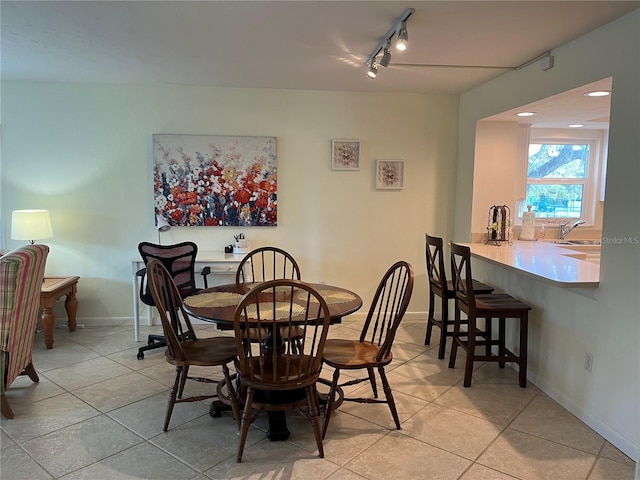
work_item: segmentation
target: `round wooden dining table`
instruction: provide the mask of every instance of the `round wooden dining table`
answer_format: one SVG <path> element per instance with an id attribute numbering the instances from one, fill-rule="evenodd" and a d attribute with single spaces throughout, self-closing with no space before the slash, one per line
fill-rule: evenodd
<path id="1" fill-rule="evenodd" d="M 222 329 L 233 329 L 235 310 L 243 295 L 248 292 L 255 283 L 234 283 L 215 286 L 198 292 L 198 293 L 185 298 L 184 303 L 185 309 L 190 315 L 205 321 L 215 323 Z M 360 296 L 353 292 L 344 288 L 323 284 L 308 283 L 324 298 L 328 305 L 331 317 L 331 324 L 340 323 L 342 318 L 360 309 L 362 305 L 362 300 Z M 300 299 L 300 305 L 305 306 L 304 302 Z"/>
<path id="2" fill-rule="evenodd" d="M 228 330 L 233 329 L 235 310 L 243 297 L 256 283 L 234 283 L 215 286 L 201 291 L 184 299 L 184 309 L 192 316 L 199 319 L 217 324 L 218 328 L 222 330 Z M 326 300 L 331 316 L 331 324 L 341 323 L 343 317 L 360 309 L 362 305 L 362 300 L 360 296 L 353 292 L 344 288 L 325 284 L 308 283 Z M 269 429 L 267 436 L 271 441 L 286 440 L 290 434 L 286 424 L 285 411 L 269 411 Z M 217 389 L 221 400 L 212 403 L 210 411 L 212 416 L 219 416 L 219 411 L 228 409 L 227 401 L 223 399 L 222 388 Z M 302 296 L 297 302 L 302 306 L 306 306 Z"/>

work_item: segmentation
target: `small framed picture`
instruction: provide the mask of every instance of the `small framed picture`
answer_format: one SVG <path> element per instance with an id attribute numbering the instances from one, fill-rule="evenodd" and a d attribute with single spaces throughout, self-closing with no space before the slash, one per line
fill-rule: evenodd
<path id="1" fill-rule="evenodd" d="M 376 189 L 404 189 L 404 160 L 376 160 Z"/>
<path id="2" fill-rule="evenodd" d="M 331 157 L 331 170 L 360 170 L 360 140 L 332 140 L 331 147 L 332 154 Z"/>

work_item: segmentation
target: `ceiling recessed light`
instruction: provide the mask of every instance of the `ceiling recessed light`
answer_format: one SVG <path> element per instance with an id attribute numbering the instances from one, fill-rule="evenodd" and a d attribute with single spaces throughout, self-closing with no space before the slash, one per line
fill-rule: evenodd
<path id="1" fill-rule="evenodd" d="M 520 112 L 516 114 L 516 115 L 520 117 L 527 117 L 536 115 L 536 113 L 534 112 Z"/>
<path id="2" fill-rule="evenodd" d="M 610 95 L 611 92 L 609 91 L 604 90 L 600 90 L 598 91 L 594 91 L 588 92 L 584 94 L 585 96 L 594 97 L 601 97 Z"/>
<path id="3" fill-rule="evenodd" d="M 568 128 L 581 128 L 585 126 L 582 124 L 572 124 L 568 126 L 570 127 Z"/>

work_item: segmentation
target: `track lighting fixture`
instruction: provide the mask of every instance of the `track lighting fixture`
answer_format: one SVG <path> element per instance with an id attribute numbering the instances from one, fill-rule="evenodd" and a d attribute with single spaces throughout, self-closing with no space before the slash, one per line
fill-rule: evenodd
<path id="1" fill-rule="evenodd" d="M 406 26 L 406 22 L 402 22 L 402 23 L 398 32 L 397 31 L 396 49 L 402 51 L 406 51 L 408 44 L 408 32 Z"/>
<path id="2" fill-rule="evenodd" d="M 369 77 L 370 78 L 375 79 L 377 75 L 377 70 L 378 70 L 376 65 L 375 62 L 372 62 L 369 67 L 367 74 Z"/>
<path id="3" fill-rule="evenodd" d="M 396 48 L 401 51 L 407 49 L 408 35 L 406 22 L 409 17 L 414 13 L 415 9 L 411 8 L 407 8 L 386 34 L 366 60 L 365 63 L 369 68 L 367 75 L 371 78 L 375 78 L 377 74 L 377 64 L 387 68 L 391 59 L 390 47 L 392 38 L 396 35 Z M 377 61 L 377 56 L 382 53 L 381 61 Z"/>
<path id="4" fill-rule="evenodd" d="M 386 42 L 384 47 L 383 48 L 383 55 L 379 63 L 380 65 L 384 67 L 388 67 L 389 64 L 391 59 L 391 54 L 389 50 L 389 42 Z"/>
<path id="5" fill-rule="evenodd" d="M 391 59 L 390 47 L 395 36 L 395 48 L 401 52 L 407 49 L 408 41 L 407 21 L 411 15 L 415 12 L 415 8 L 407 8 L 395 22 L 386 34 L 379 42 L 364 63 L 368 68 L 367 74 L 371 79 L 376 78 L 379 65 L 385 67 L 389 66 Z M 528 66 L 538 61 L 541 61 L 541 70 L 545 71 L 553 67 L 554 59 L 550 50 L 518 66 L 484 65 L 430 64 L 432 63 L 402 63 L 394 62 L 394 66 L 401 67 L 438 68 L 492 69 L 509 70 L 519 70 Z"/>

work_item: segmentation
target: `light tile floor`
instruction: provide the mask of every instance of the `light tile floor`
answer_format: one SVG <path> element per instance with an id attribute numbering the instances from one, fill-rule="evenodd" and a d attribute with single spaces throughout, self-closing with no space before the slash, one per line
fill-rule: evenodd
<path id="1" fill-rule="evenodd" d="M 167 397 L 174 370 L 164 359 L 162 349 L 147 353 L 144 360 L 137 360 L 131 325 L 84 328 L 72 333 L 58 328 L 53 350 L 45 350 L 42 332 L 35 335 L 34 364 L 41 377 L 37 385 L 24 376 L 15 381 L 7 393 L 16 418 L 1 421 L 0 479 L 4 480 L 73 479 L 169 479 L 173 480 L 240 479 L 354 479 L 571 480 L 633 480 L 636 464 L 533 385 L 520 389 L 515 371 L 492 364 L 478 365 L 471 388 L 462 387 L 464 355 L 455 369 L 448 369 L 446 360 L 437 360 L 437 345 L 423 346 L 424 323 L 405 320 L 396 338 L 393 363 L 387 368 L 403 427 L 396 431 L 387 405 L 345 403 L 333 416 L 324 444 L 325 459 L 318 458 L 311 426 L 300 414 L 288 412 L 289 441 L 271 442 L 265 438 L 266 413 L 252 427 L 241 464 L 236 463 L 237 427 L 230 414 L 215 419 L 208 415 L 209 401 L 176 405 L 168 432 L 162 432 Z M 332 337 L 358 337 L 358 326 L 348 322 L 330 327 Z M 194 395 L 213 386 L 188 381 L 187 392 Z M 199 336 L 221 335 L 212 325 L 197 326 Z M 142 327 L 142 334 L 157 333 L 159 327 Z M 210 377 L 221 378 L 220 371 L 209 371 Z"/>

